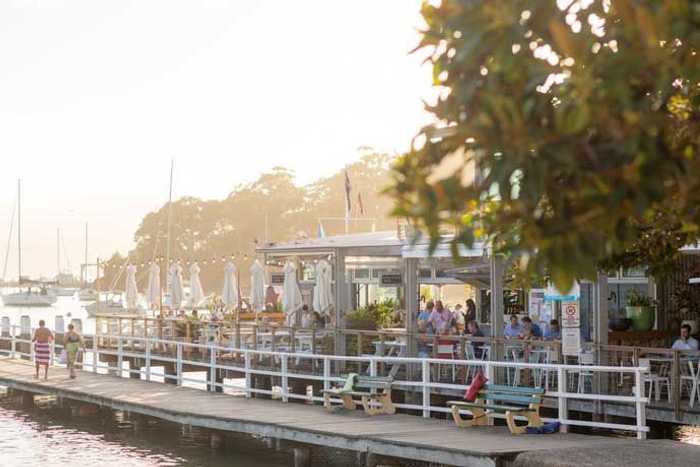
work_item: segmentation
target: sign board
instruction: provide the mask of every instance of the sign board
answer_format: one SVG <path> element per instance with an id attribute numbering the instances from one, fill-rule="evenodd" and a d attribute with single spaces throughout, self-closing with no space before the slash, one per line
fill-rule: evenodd
<path id="1" fill-rule="evenodd" d="M 401 273 L 384 273 L 386 274 L 381 274 L 380 279 L 380 285 L 384 287 L 400 287 L 403 283 L 403 278 Z"/>
<path id="2" fill-rule="evenodd" d="M 553 284 L 549 284 L 546 290 L 544 299 L 547 301 L 571 301 L 578 300 L 580 296 L 580 288 L 579 283 L 575 282 L 571 290 L 564 292 L 558 290 Z"/>
<path id="3" fill-rule="evenodd" d="M 284 283 L 284 275 L 286 275 L 282 272 L 274 272 L 272 273 L 271 274 L 271 285 L 276 286 L 282 286 Z"/>
<path id="4" fill-rule="evenodd" d="M 581 323 L 580 322 L 580 309 L 578 301 L 566 301 L 562 303 L 561 313 L 562 321 L 562 328 L 579 328 Z"/>
<path id="5" fill-rule="evenodd" d="M 576 356 L 580 353 L 581 349 L 581 338 L 580 329 L 576 327 L 577 328 L 564 328 L 561 330 L 562 346 L 562 354 L 569 356 Z"/>
<path id="6" fill-rule="evenodd" d="M 544 299 L 545 293 L 545 289 L 530 289 L 528 296 L 528 315 L 535 321 L 549 321 L 545 308 L 546 304 Z"/>

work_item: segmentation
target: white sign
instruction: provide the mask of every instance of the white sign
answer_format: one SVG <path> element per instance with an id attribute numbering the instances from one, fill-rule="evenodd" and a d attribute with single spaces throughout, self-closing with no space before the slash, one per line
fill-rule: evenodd
<path id="1" fill-rule="evenodd" d="M 561 313 L 562 319 L 562 327 L 567 328 L 580 328 L 580 312 L 579 305 L 577 301 L 567 301 L 562 303 Z"/>
<path id="2" fill-rule="evenodd" d="M 581 337 L 579 328 L 563 328 L 561 332 L 562 342 L 562 355 L 576 356 L 580 353 L 581 347 Z"/>

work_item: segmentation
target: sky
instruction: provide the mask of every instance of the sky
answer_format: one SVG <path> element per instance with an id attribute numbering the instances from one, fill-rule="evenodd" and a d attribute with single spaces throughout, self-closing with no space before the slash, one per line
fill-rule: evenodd
<path id="1" fill-rule="evenodd" d="M 357 158 L 360 145 L 391 152 L 405 150 L 418 129 L 430 120 L 422 101 L 431 98 L 431 74 L 418 56 L 407 53 L 419 42 L 420 0 L 3 0 L 0 4 L 0 247 L 4 259 L 18 179 L 22 180 L 23 275 L 56 274 L 56 230 L 60 228 L 68 251 L 61 264 L 77 272 L 83 259 L 85 222 L 89 224 L 89 261 L 131 248 L 134 233 L 144 215 L 167 201 L 170 161 L 175 160 L 174 197 L 225 198 L 237 185 L 255 180 L 263 172 L 279 165 L 295 170 L 300 184 L 331 174 Z M 17 276 L 17 242 L 11 239 L 7 279 Z"/>

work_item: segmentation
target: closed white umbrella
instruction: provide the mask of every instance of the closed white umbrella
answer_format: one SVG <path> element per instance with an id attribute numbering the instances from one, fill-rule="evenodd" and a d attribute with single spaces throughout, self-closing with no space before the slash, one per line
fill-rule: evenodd
<path id="1" fill-rule="evenodd" d="M 173 309 L 181 308 L 180 307 L 182 303 L 184 294 L 183 287 L 182 272 L 182 268 L 179 263 L 174 263 L 170 269 L 170 293 L 171 301 Z"/>
<path id="2" fill-rule="evenodd" d="M 199 305 L 204 298 L 204 294 L 203 289 L 200 278 L 200 268 L 196 262 L 191 265 L 189 269 L 190 275 L 190 284 L 191 304 L 193 307 Z"/>
<path id="3" fill-rule="evenodd" d="M 334 301 L 331 287 L 332 277 L 332 269 L 329 263 L 324 260 L 320 260 L 316 267 L 316 283 L 314 288 L 313 307 L 320 315 L 330 316 L 331 307 L 333 306 Z"/>
<path id="4" fill-rule="evenodd" d="M 283 302 L 283 310 L 286 315 L 286 323 L 291 326 L 295 324 L 298 311 L 302 308 L 303 304 L 302 296 L 297 282 L 296 267 L 292 262 L 286 262 L 284 269 Z"/>
<path id="5" fill-rule="evenodd" d="M 265 310 L 265 274 L 264 269 L 259 260 L 255 260 L 250 270 L 251 276 L 251 305 L 256 313 Z"/>
<path id="6" fill-rule="evenodd" d="M 238 297 L 237 274 L 237 268 L 233 263 L 227 262 L 224 269 L 224 282 L 222 294 L 222 299 L 226 308 L 229 309 L 235 309 L 238 305 L 239 297 Z"/>
<path id="7" fill-rule="evenodd" d="M 160 268 L 156 263 L 152 263 L 149 269 L 148 285 L 147 287 L 146 298 L 148 303 L 151 308 L 154 308 L 160 305 L 161 288 L 160 281 Z"/>
<path id="8" fill-rule="evenodd" d="M 126 299 L 126 309 L 135 309 L 138 304 L 138 292 L 136 280 L 136 273 L 137 269 L 135 265 L 129 264 L 126 269 L 126 283 L 125 287 Z"/>

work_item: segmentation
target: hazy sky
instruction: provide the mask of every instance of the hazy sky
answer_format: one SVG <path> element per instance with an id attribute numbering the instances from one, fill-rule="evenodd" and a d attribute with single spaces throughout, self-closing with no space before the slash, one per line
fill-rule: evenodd
<path id="1" fill-rule="evenodd" d="M 222 199 L 238 184 L 254 180 L 262 172 L 279 164 L 296 170 L 300 184 L 331 173 L 357 157 L 357 147 L 367 145 L 388 151 L 403 150 L 421 125 L 429 121 L 420 101 L 430 96 L 430 71 L 407 53 L 417 42 L 420 0 L 410 0 L 3 0 L 0 4 L 0 250 L 4 254 L 18 177 L 23 183 L 23 249 L 25 274 L 54 274 L 56 267 L 56 227 L 62 228 L 74 271 L 82 259 L 84 222 L 90 222 L 90 257 L 107 256 L 116 250 L 127 251 L 142 215 L 166 202 L 170 158 L 175 157 L 175 194 Z M 16 276 L 16 242 L 13 238 L 7 277 Z"/>

